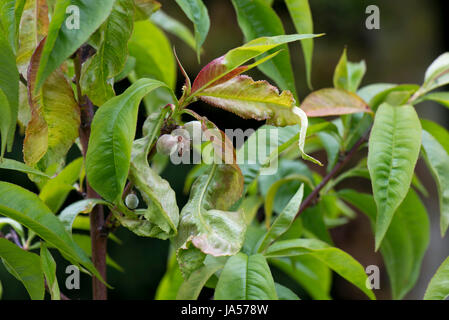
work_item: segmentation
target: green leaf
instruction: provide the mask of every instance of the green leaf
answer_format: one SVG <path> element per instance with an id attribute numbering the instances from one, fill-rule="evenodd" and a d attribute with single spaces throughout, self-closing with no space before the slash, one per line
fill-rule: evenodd
<path id="1" fill-rule="evenodd" d="M 96 205 L 100 204 L 107 205 L 109 204 L 101 199 L 84 199 L 86 200 L 81 200 L 71 204 L 62 211 L 58 216 L 59 219 L 64 226 L 68 233 L 72 233 L 73 224 L 77 216 L 81 213 L 90 213 Z"/>
<path id="2" fill-rule="evenodd" d="M 83 168 L 83 158 L 81 157 L 71 162 L 69 165 L 68 165 L 55 177 L 46 182 L 42 188 L 39 194 L 39 198 L 49 207 L 52 212 L 58 212 L 61 207 L 64 203 L 68 195 L 74 188 L 73 186 L 80 176 Z"/>
<path id="3" fill-rule="evenodd" d="M 108 18 L 100 28 L 101 42 L 96 54 L 89 60 L 83 64 L 83 69 L 80 81 L 83 93 L 87 95 L 92 101 L 96 105 L 100 106 L 115 95 L 112 83 L 114 77 L 120 73 L 125 65 L 128 50 L 127 43 L 131 36 L 133 29 L 133 19 L 134 5 L 133 0 L 116 0 L 116 1 Z"/>
<path id="4" fill-rule="evenodd" d="M 31 167 L 21 162 L 12 159 L 8 159 L 4 158 L 4 159 L 0 161 L 0 169 L 14 170 L 29 174 L 37 175 L 46 178 L 51 178 L 47 174 L 41 171 Z"/>
<path id="5" fill-rule="evenodd" d="M 113 98 L 103 105 L 95 114 L 92 124 L 92 130 L 89 142 L 89 146 L 86 157 L 86 172 L 89 183 L 102 197 L 111 202 L 117 201 L 120 199 L 127 178 L 130 165 L 132 144 L 135 135 L 138 109 L 139 103 L 144 96 L 157 88 L 166 86 L 161 82 L 149 79 L 141 79 L 132 85 L 122 94 Z"/>
<path id="6" fill-rule="evenodd" d="M 39 61 L 46 42 L 44 39 L 38 47 L 32 56 L 28 73 L 28 91 L 30 94 L 30 104 L 32 117 L 26 129 L 23 150 L 25 163 L 32 166 L 37 164 L 40 169 L 45 169 L 54 164 L 59 165 L 64 162 L 66 154 L 79 134 L 78 130 L 80 122 L 80 113 L 78 104 L 75 100 L 72 88 L 65 77 L 61 69 L 57 69 L 50 74 L 40 90 L 36 91 L 36 75 L 39 65 Z"/>
<path id="7" fill-rule="evenodd" d="M 331 287 L 332 274 L 329 268 L 319 260 L 310 255 L 303 255 L 287 258 L 275 258 L 269 259 L 269 263 L 282 271 L 299 284 L 308 292 L 313 299 L 320 300 L 330 300 L 331 298 L 329 294 Z"/>
<path id="8" fill-rule="evenodd" d="M 277 283 L 275 283 L 276 292 L 279 300 L 300 300 L 299 298 L 293 291 L 286 287 Z"/>
<path id="9" fill-rule="evenodd" d="M 296 30 L 298 34 L 309 34 L 313 33 L 313 21 L 311 12 L 308 0 L 285 0 L 287 7 L 294 24 Z M 312 74 L 312 63 L 314 44 L 313 39 L 308 39 L 301 42 L 305 62 L 306 70 L 306 76 L 307 82 L 309 89 L 312 89 L 311 72 Z"/>
<path id="10" fill-rule="evenodd" d="M 201 47 L 205 40 L 209 31 L 210 25 L 210 21 L 207 9 L 203 2 L 200 0 L 176 0 L 176 3 L 179 5 L 186 15 L 194 25 L 195 38 L 197 55 L 199 61 L 201 51 Z"/>
<path id="11" fill-rule="evenodd" d="M 60 300 L 60 292 L 56 275 L 56 264 L 50 252 L 42 241 L 41 246 L 41 250 L 40 252 L 42 269 L 44 273 L 51 296 L 51 300 Z"/>
<path id="12" fill-rule="evenodd" d="M 279 53 L 276 52 L 262 58 L 250 65 L 241 66 L 252 59 L 260 56 L 270 50 L 278 47 L 290 42 L 313 38 L 320 35 L 308 34 L 300 35 L 294 34 L 292 35 L 284 35 L 269 37 L 261 37 L 248 42 L 242 46 L 232 49 L 222 56 L 213 60 L 200 71 L 192 85 L 191 92 L 192 97 L 197 91 L 201 91 L 212 85 L 216 85 L 231 79 L 270 59 Z"/>
<path id="13" fill-rule="evenodd" d="M 301 109 L 310 117 L 319 117 L 339 115 L 349 114 L 363 112 L 371 112 L 371 110 L 367 104 L 359 97 L 355 94 L 342 89 L 336 89 L 328 88 L 315 91 L 308 95 L 301 105 Z"/>
<path id="14" fill-rule="evenodd" d="M 163 11 L 159 10 L 151 16 L 151 21 L 164 30 L 174 35 L 185 42 L 190 47 L 195 50 L 196 48 L 195 37 L 187 27 L 183 24 L 177 20 L 169 16 Z"/>
<path id="15" fill-rule="evenodd" d="M 263 238 L 258 250 L 259 253 L 263 252 L 283 234 L 287 231 L 293 222 L 294 219 L 299 210 L 303 198 L 304 192 L 304 186 L 303 183 L 296 193 L 281 213 L 276 219 L 271 226 Z"/>
<path id="16" fill-rule="evenodd" d="M 167 270 L 159 283 L 158 287 L 156 291 L 155 300 L 175 300 L 180 286 L 181 286 L 184 281 L 182 274 L 180 270 L 176 259 L 176 255 L 173 250 L 169 256 Z"/>
<path id="17" fill-rule="evenodd" d="M 449 83 L 449 53 L 444 53 L 437 58 L 428 68 L 426 71 L 425 76 L 424 82 L 420 90 L 420 92 L 426 93 L 441 86 L 445 85 Z"/>
<path id="18" fill-rule="evenodd" d="M 432 278 L 428 286 L 424 296 L 424 300 L 445 300 L 449 295 L 449 257 L 440 266 L 435 274 Z"/>
<path id="19" fill-rule="evenodd" d="M 18 29 L 21 15 L 23 11 L 24 4 L 25 0 L 0 0 L 0 32 L 4 33 L 5 37 L 7 40 L 14 53 L 16 53 L 18 44 Z"/>
<path id="20" fill-rule="evenodd" d="M 242 253 L 238 254 L 229 258 L 221 274 L 216 287 L 215 296 L 215 300 L 278 300 L 276 292 L 275 284 L 273 279 L 267 262 L 263 255 L 259 254 L 248 256 Z"/>
<path id="21" fill-rule="evenodd" d="M 14 220 L 9 218 L 0 217 L 0 230 L 6 225 L 8 225 L 12 227 L 17 233 L 20 237 L 24 238 L 25 234 L 21 224 Z"/>
<path id="22" fill-rule="evenodd" d="M 106 19 L 111 12 L 115 0 L 94 1 L 86 0 L 61 0 L 56 2 L 48 33 L 47 39 L 40 58 L 39 68 L 37 72 L 35 90 L 40 89 L 46 79 L 90 37 Z M 76 16 L 78 12 L 67 10 L 70 6 L 76 6 L 71 8 L 78 8 L 80 16 Z M 70 14 L 65 13 L 68 11 Z"/>
<path id="23" fill-rule="evenodd" d="M 393 299 L 402 299 L 415 285 L 419 275 L 423 258 L 429 244 L 430 234 L 429 220 L 427 214 L 426 209 L 414 191 L 410 190 L 394 216 L 380 248 L 388 273 L 391 285 Z M 376 218 L 376 205 L 372 196 L 351 190 L 341 190 L 338 193 L 341 198 L 354 206 L 369 217 L 372 223 L 374 229 Z"/>
<path id="24" fill-rule="evenodd" d="M 433 101 L 437 102 L 442 105 L 449 108 L 449 92 L 435 92 L 423 96 L 423 97 L 417 100 L 417 103 L 428 100 L 429 101 Z"/>
<path id="25" fill-rule="evenodd" d="M 438 189 L 440 211 L 441 215 L 440 222 L 440 231 L 443 238 L 449 226 L 449 154 L 436 138 L 432 136 L 430 132 L 423 130 L 422 133 L 422 144 L 424 152 L 424 157 L 429 168 L 436 182 Z"/>
<path id="26" fill-rule="evenodd" d="M 414 108 L 410 105 L 398 106 L 394 106 L 384 103 L 379 108 L 376 114 L 373 127 L 369 141 L 368 166 L 372 182 L 373 193 L 377 206 L 378 212 L 376 224 L 375 246 L 378 250 L 387 231 L 395 212 L 407 194 L 411 183 L 416 163 L 418 158 L 421 145 L 421 124 Z"/>
<path id="27" fill-rule="evenodd" d="M 133 34 L 128 44 L 129 54 L 136 59 L 135 68 L 135 74 L 136 78 L 151 78 L 165 83 L 170 89 L 174 90 L 176 82 L 176 66 L 172 48 L 167 38 L 161 30 L 148 20 L 135 22 Z M 175 100 L 172 98 L 172 94 L 165 88 L 159 88 L 144 98 L 148 115 L 169 103 L 175 104 Z M 151 37 L 147 36 L 151 33 Z"/>
<path id="28" fill-rule="evenodd" d="M 19 74 L 16 65 L 15 57 L 13 51 L 4 35 L 0 29 L 0 70 L 3 70 L 0 74 L 0 109 L 2 116 L 0 123 L 1 144 L 0 149 L 0 160 L 3 156 L 7 145 L 8 147 L 8 151 L 11 151 L 16 125 L 18 113 L 19 81 Z"/>
<path id="29" fill-rule="evenodd" d="M 282 23 L 275 11 L 262 0 L 231 0 L 237 13 L 237 17 L 239 25 L 245 37 L 245 41 L 249 41 L 264 36 L 277 36 L 285 34 Z M 283 51 L 271 60 L 259 66 L 260 70 L 269 77 L 273 79 L 282 90 L 288 90 L 292 92 L 295 97 L 297 97 L 293 72 L 291 64 L 289 51 L 287 45 L 281 45 Z"/>
<path id="30" fill-rule="evenodd" d="M 347 53 L 345 48 L 343 53 L 337 66 L 335 70 L 333 80 L 335 88 L 340 89 L 346 90 L 352 92 L 356 92 L 359 86 L 366 71 L 366 65 L 364 61 L 357 63 L 352 63 L 347 60 Z"/>
<path id="31" fill-rule="evenodd" d="M 161 5 L 158 1 L 154 0 L 133 0 L 135 7 L 135 19 L 138 20 L 144 20 L 150 18 L 148 17 L 152 17 L 153 13 L 154 13 L 160 9 Z"/>
<path id="32" fill-rule="evenodd" d="M 222 263 L 215 262 L 213 263 L 205 264 L 200 268 L 192 273 L 189 278 L 184 281 L 180 287 L 176 297 L 177 300 L 196 300 L 207 281 L 219 270 L 223 268 L 224 264 Z"/>
<path id="33" fill-rule="evenodd" d="M 8 271 L 16 278 L 23 283 L 32 300 L 43 300 L 45 291 L 44 286 L 44 279 L 39 256 L 33 253 L 23 250 L 7 240 L 0 237 L 0 256 Z"/>
<path id="34" fill-rule="evenodd" d="M 150 166 L 148 162 L 148 156 L 151 146 L 153 146 L 160 134 L 160 131 L 165 119 L 166 112 L 152 113 L 144 123 L 143 130 L 143 138 L 134 141 L 131 156 L 131 162 L 129 174 L 129 179 L 140 192 L 147 205 L 147 209 L 139 209 L 135 210 L 134 219 L 141 223 L 133 225 L 136 226 L 140 225 L 143 227 L 138 229 L 134 228 L 132 231 L 142 236 L 148 236 L 166 239 L 176 235 L 179 219 L 179 210 L 176 200 L 176 195 L 168 182 L 157 174 Z M 149 223 L 140 218 L 143 216 Z"/>
<path id="35" fill-rule="evenodd" d="M 198 263 L 190 258 L 193 254 L 199 261 L 206 254 L 214 256 L 228 256 L 236 254 L 242 248 L 246 226 L 242 212 L 233 212 L 227 211 L 234 203 L 240 199 L 243 189 L 243 178 L 237 165 L 221 165 L 213 164 L 208 172 L 197 179 L 192 187 L 189 200 L 182 210 L 178 231 L 178 235 L 175 239 L 175 246 L 177 250 L 177 255 L 181 270 L 186 277 L 198 267 Z"/>
<path id="36" fill-rule="evenodd" d="M 376 299 L 373 293 L 366 285 L 367 276 L 363 267 L 353 258 L 345 252 L 337 248 L 333 247 L 322 241 L 314 239 L 295 239 L 276 242 L 269 247 L 265 254 L 266 258 L 279 257 L 284 257 L 301 255 L 305 254 L 309 254 L 318 259 L 341 276 L 356 286 L 362 291 L 371 299 Z"/>
<path id="37" fill-rule="evenodd" d="M 366 87 L 360 90 L 362 94 L 367 94 L 367 90 L 374 90 L 369 95 L 370 99 L 366 100 L 373 111 L 376 111 L 379 106 L 384 102 L 388 103 L 392 105 L 398 105 L 396 101 L 398 96 L 402 99 L 406 100 L 414 94 L 419 88 L 419 86 L 414 84 L 391 85 L 389 84 L 381 84 L 373 88 Z"/>
<path id="38" fill-rule="evenodd" d="M 73 240 L 60 221 L 36 195 L 18 186 L 4 182 L 0 182 L 0 193 L 2 196 L 0 199 L 0 213 L 20 223 L 30 229 L 43 239 L 54 246 L 66 256 L 71 262 L 76 264 L 80 263 L 88 270 L 98 278 L 102 278 L 89 259 L 81 249 Z"/>

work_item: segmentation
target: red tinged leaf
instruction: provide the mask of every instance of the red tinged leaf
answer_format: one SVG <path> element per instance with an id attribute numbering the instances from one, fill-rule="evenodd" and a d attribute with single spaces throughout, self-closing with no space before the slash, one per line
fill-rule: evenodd
<path id="1" fill-rule="evenodd" d="M 301 109 L 305 112 L 308 117 L 317 117 L 332 116 L 356 113 L 361 112 L 372 112 L 369 106 L 357 95 L 345 90 L 328 88 L 316 91 L 312 93 L 305 99 L 301 105 Z"/>

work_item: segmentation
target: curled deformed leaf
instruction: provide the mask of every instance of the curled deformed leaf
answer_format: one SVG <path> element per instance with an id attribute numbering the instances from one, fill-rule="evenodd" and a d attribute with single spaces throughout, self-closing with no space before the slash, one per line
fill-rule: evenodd
<path id="1" fill-rule="evenodd" d="M 367 104 L 359 97 L 355 94 L 342 89 L 336 89 L 329 88 L 316 91 L 307 96 L 300 107 L 310 117 L 318 117 L 331 116 L 364 112 L 371 112 L 371 110 Z"/>
<path id="2" fill-rule="evenodd" d="M 189 200 L 181 212 L 178 235 L 175 239 L 178 259 L 181 269 L 186 277 L 196 269 L 200 267 L 205 254 L 216 256 L 228 256 L 236 254 L 242 247 L 246 225 L 243 213 L 226 211 L 240 198 L 243 191 L 243 177 L 237 165 L 221 165 L 213 164 L 208 172 L 197 179 L 192 187 Z M 196 257 L 196 263 L 189 258 Z"/>

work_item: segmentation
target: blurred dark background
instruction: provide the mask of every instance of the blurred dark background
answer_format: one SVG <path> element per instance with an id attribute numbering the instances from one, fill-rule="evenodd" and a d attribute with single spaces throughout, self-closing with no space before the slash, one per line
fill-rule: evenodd
<path id="1" fill-rule="evenodd" d="M 449 6 L 448 0 L 380 0 L 376 1 L 352 0 L 310 0 L 316 33 L 327 33 L 316 41 L 313 66 L 313 84 L 315 89 L 332 86 L 333 71 L 345 46 L 348 50 L 348 56 L 351 61 L 365 60 L 367 64 L 367 73 L 361 86 L 378 82 L 396 83 L 422 83 L 426 67 L 440 54 L 449 50 L 449 20 L 446 16 Z M 110 241 L 108 251 L 111 257 L 126 270 L 124 274 L 109 267 L 108 281 L 115 289 L 109 292 L 110 299 L 153 299 L 158 284 L 165 271 L 168 252 L 168 242 L 138 237 L 121 228 L 115 233 L 124 242 L 120 245 Z M 243 36 L 238 26 L 231 1 L 225 0 L 204 0 L 211 18 L 211 29 L 204 46 L 204 53 L 199 64 L 193 51 L 175 37 L 169 36 L 188 74 L 193 78 L 207 62 L 242 44 Z M 332 235 L 336 245 L 349 252 L 363 265 L 375 264 L 381 266 L 381 290 L 374 291 L 379 299 L 389 298 L 388 279 L 379 254 L 375 254 L 373 248 L 373 238 L 368 220 L 362 214 L 345 226 L 333 230 Z M 439 235 L 439 210 L 436 188 L 420 159 L 417 173 L 429 190 L 430 196 L 424 200 L 431 219 L 431 242 L 423 263 L 421 276 L 415 288 L 406 298 L 420 300 L 431 277 L 445 257 L 449 256 L 449 237 L 442 239 Z M 221 128 L 255 128 L 261 124 L 254 121 L 245 121 L 221 110 L 197 103 L 193 109 L 208 117 Z M 310 92 L 306 85 L 302 51 L 299 43 L 290 44 L 292 62 L 300 100 Z M 0 265 L 0 278 L 4 287 L 3 299 L 28 298 L 25 289 Z M 185 203 L 186 197 L 182 192 L 184 178 L 189 168 L 168 166 L 163 173 L 177 193 L 180 207 Z M 417 108 L 422 117 L 431 119 L 449 128 L 449 110 L 431 102 L 421 104 Z M 58 268 L 63 292 L 75 299 L 90 299 L 90 278 L 82 275 L 81 290 L 65 291 L 62 280 L 67 262 L 57 256 Z M 335 299 L 365 298 L 358 290 L 339 277 L 335 277 L 332 295 Z M 372 3 L 380 7 L 381 30 L 366 30 L 365 25 L 365 8 Z M 0 170 L 0 180 L 13 182 L 33 191 L 38 191 L 24 174 Z M 295 33 L 294 29 L 282 0 L 275 0 L 273 6 L 283 21 L 286 33 Z M 190 26 L 189 22 L 173 0 L 161 0 L 164 11 Z M 21 145 L 23 137 L 17 135 L 14 151 L 7 157 L 22 160 Z M 257 80 L 265 77 L 255 69 L 251 74 Z M 68 158 L 73 159 L 80 155 L 74 147 Z M 178 94 L 183 84 L 183 77 L 178 73 Z M 79 199 L 74 192 L 67 200 L 67 204 Z M 361 189 L 370 189 L 365 181 L 359 181 Z M 286 279 L 276 272 L 275 277 L 282 283 Z M 119 93 L 127 83 L 122 83 L 116 88 Z M 145 118 L 142 113 L 140 121 Z"/>

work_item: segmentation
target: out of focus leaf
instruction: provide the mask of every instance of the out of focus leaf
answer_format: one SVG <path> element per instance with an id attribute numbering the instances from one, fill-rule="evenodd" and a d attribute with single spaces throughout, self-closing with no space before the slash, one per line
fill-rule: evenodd
<path id="1" fill-rule="evenodd" d="M 343 53 L 335 70 L 333 80 L 335 88 L 340 89 L 346 90 L 352 92 L 356 92 L 359 86 L 366 71 L 366 65 L 364 61 L 357 63 L 352 63 L 347 60 L 347 53 L 345 48 Z"/>
<path id="2" fill-rule="evenodd" d="M 50 252 L 46 247 L 45 243 L 41 243 L 41 248 L 40 252 L 41 262 L 42 269 L 45 276 L 52 300 L 60 300 L 60 292 L 56 275 L 56 264 Z"/>
<path id="3" fill-rule="evenodd" d="M 440 266 L 435 274 L 432 278 L 428 286 L 424 296 L 424 300 L 445 300 L 449 295 L 449 257 Z"/>

